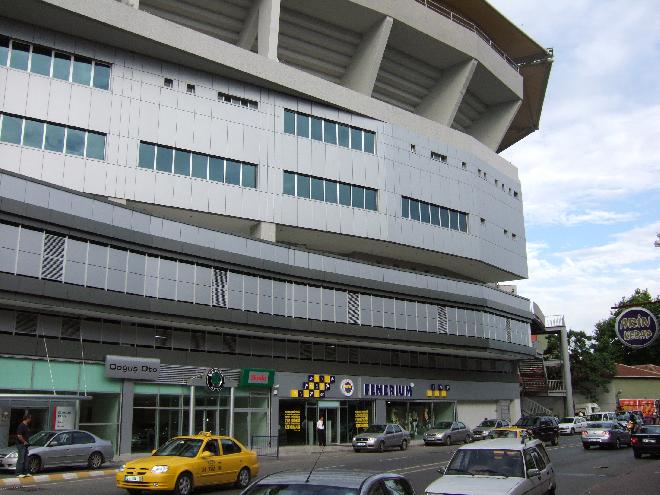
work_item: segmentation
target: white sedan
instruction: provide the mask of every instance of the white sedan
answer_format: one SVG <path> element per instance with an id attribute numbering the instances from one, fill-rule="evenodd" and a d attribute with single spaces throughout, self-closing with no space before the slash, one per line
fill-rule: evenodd
<path id="1" fill-rule="evenodd" d="M 560 420 L 559 425 L 559 430 L 560 434 L 567 435 L 572 435 L 586 431 L 588 422 L 585 417 L 576 416 L 574 417 L 565 417 Z"/>

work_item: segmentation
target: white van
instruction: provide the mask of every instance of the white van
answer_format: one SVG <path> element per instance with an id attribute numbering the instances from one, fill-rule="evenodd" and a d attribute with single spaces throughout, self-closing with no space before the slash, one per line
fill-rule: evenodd
<path id="1" fill-rule="evenodd" d="M 592 422 L 615 421 L 616 421 L 616 416 L 615 412 L 596 412 L 598 413 L 593 413 L 587 416 L 587 421 Z"/>

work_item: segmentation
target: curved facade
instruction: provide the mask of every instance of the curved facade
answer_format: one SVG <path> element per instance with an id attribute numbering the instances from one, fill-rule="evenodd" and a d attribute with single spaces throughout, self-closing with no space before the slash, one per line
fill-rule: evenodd
<path id="1" fill-rule="evenodd" d="M 516 61 L 506 51 L 529 50 L 548 75 L 549 56 L 500 16 L 490 32 L 447 4 L 424 2 L 254 0 L 223 2 L 158 0 L 81 2 L 70 0 L 31 0 L 7 7 L 0 22 L 0 154 L 2 331 L 21 349 L 35 338 L 71 367 L 89 361 L 91 370 L 112 355 L 158 357 L 167 370 L 183 366 L 264 369 L 274 372 L 269 392 L 252 391 L 249 383 L 234 382 L 225 406 L 200 407 L 193 427 L 236 433 L 249 443 L 253 435 L 276 434 L 289 443 L 313 441 L 304 430 L 327 407 L 335 427 L 333 441 L 345 442 L 367 414 L 368 421 L 395 419 L 416 430 L 419 419 L 458 416 L 469 423 L 491 415 L 515 416 L 520 403 L 514 362 L 530 354 L 530 301 L 498 290 L 492 283 L 527 276 L 521 184 L 515 168 L 495 152 L 525 133 L 523 124 L 541 106 L 545 85 L 527 74 L 529 59 Z M 121 419 L 78 418 L 79 424 L 101 424 L 123 452 L 157 445 L 165 435 L 184 431 L 185 378 L 162 369 L 156 385 L 121 385 Z M 99 378 L 98 400 L 112 401 L 104 387 L 117 388 L 111 377 Z M 51 385 L 77 395 L 83 383 L 60 385 Z M 233 409 L 243 395 L 260 406 Z M 5 363 L 28 357 L 7 350 Z M 407 390 L 402 384 L 414 378 L 421 388 Z M 154 405 L 140 405 L 150 393 L 156 396 Z M 151 432 L 135 445 L 136 430 Z M 519 40 L 506 47 L 495 38 Z M 175 409 L 162 408 L 178 396 Z"/>

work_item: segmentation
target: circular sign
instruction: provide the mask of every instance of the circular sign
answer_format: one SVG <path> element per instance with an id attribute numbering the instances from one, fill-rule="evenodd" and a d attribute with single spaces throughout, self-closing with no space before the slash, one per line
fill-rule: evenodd
<path id="1" fill-rule="evenodd" d="M 221 370 L 217 368 L 211 368 L 207 373 L 206 380 L 207 388 L 212 391 L 219 391 L 223 388 L 225 380 Z"/>
<path id="2" fill-rule="evenodd" d="M 353 395 L 354 391 L 355 390 L 353 381 L 349 379 L 345 379 L 341 381 L 340 385 L 340 389 L 343 395 L 349 397 Z"/>
<path id="3" fill-rule="evenodd" d="M 625 345 L 632 348 L 643 348 L 649 346 L 658 335 L 658 323 L 654 315 L 646 309 L 641 307 L 628 308 L 620 314 L 616 320 L 615 325 L 615 332 L 618 339 Z"/>

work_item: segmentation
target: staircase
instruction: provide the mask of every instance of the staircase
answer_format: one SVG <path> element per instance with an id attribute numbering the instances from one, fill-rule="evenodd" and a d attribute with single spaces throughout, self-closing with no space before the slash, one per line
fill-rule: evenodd
<path id="1" fill-rule="evenodd" d="M 530 359 L 528 360 L 520 361 L 518 366 L 519 368 L 520 383 L 522 387 L 523 394 L 536 393 L 548 394 L 548 381 L 544 364 L 543 359 Z"/>
<path id="2" fill-rule="evenodd" d="M 528 397 L 521 397 L 521 411 L 523 416 L 531 416 L 548 415 L 553 416 L 554 412 L 541 404 L 533 400 Z"/>

